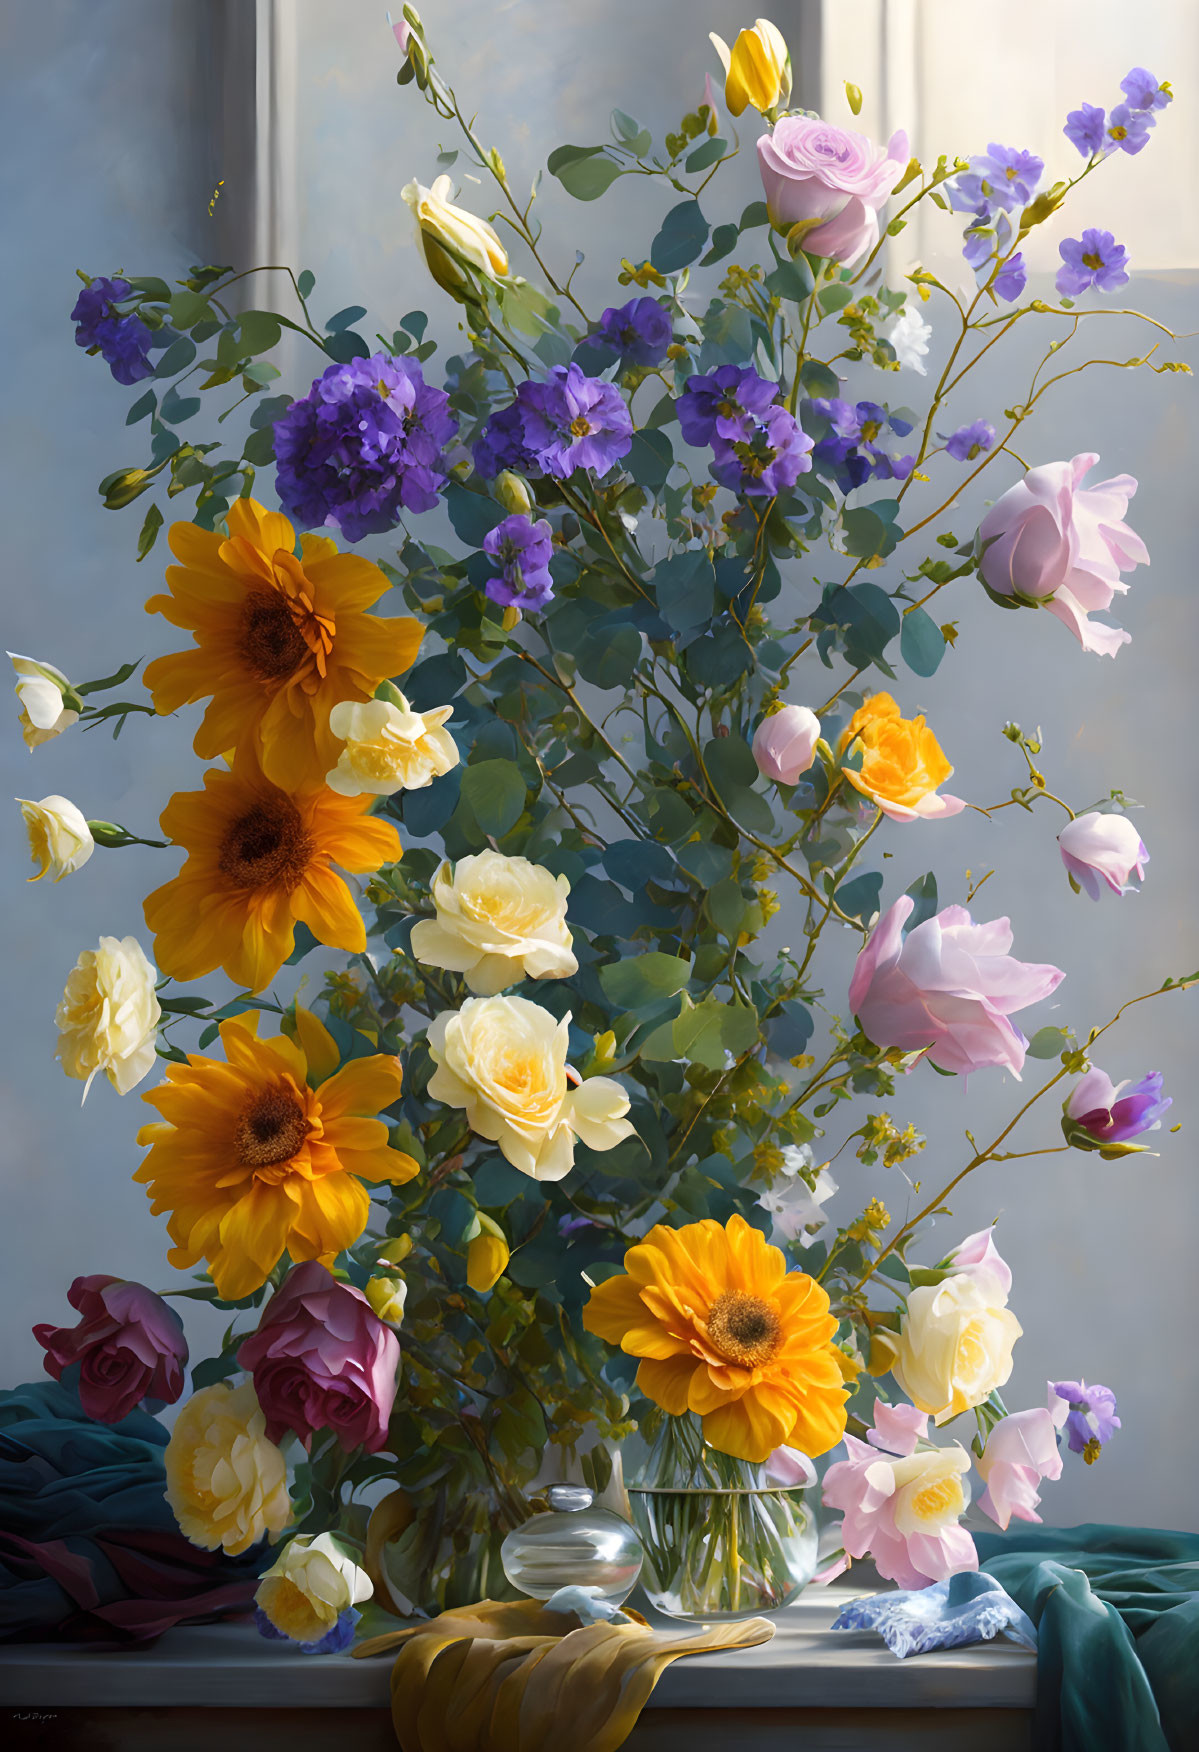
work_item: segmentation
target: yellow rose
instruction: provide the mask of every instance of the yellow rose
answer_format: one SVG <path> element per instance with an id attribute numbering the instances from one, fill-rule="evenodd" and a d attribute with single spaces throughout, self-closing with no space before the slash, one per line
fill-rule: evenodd
<path id="1" fill-rule="evenodd" d="M 419 921 L 412 931 L 411 952 L 420 962 L 463 974 L 470 991 L 487 997 L 526 978 L 562 978 L 575 974 L 578 966 L 566 917 L 569 880 L 523 858 L 489 850 L 460 859 L 455 866 L 443 862 L 431 884 L 437 919 Z"/>
<path id="2" fill-rule="evenodd" d="M 182 1532 L 193 1544 L 212 1551 L 220 1547 L 235 1556 L 268 1535 L 277 1537 L 292 1519 L 285 1460 L 279 1448 L 265 1437 L 265 1420 L 251 1382 L 235 1388 L 222 1382 L 196 1392 L 178 1415 L 165 1452 L 166 1496 Z"/>
<path id="3" fill-rule="evenodd" d="M 958 797 L 936 795 L 937 787 L 954 772 L 923 716 L 905 720 L 892 696 L 881 692 L 868 698 L 851 719 L 839 742 L 842 756 L 855 747 L 862 755 L 860 770 L 842 767 L 844 777 L 892 819 L 904 822 L 954 815 L 966 806 Z"/>
<path id="4" fill-rule="evenodd" d="M 433 778 L 447 773 L 458 763 L 459 753 L 453 737 L 441 727 L 453 715 L 451 705 L 422 714 L 413 711 L 404 696 L 395 690 L 399 705 L 380 698 L 362 702 L 343 701 L 334 707 L 328 716 L 331 734 L 346 743 L 335 768 L 326 775 L 326 785 L 343 796 L 386 795 L 401 789 L 412 790 L 427 787 Z"/>
<path id="5" fill-rule="evenodd" d="M 509 270 L 508 258 L 498 234 L 490 224 L 449 201 L 450 177 L 442 174 L 427 188 L 414 179 L 402 189 L 402 197 L 416 217 L 428 266 L 434 278 L 443 289 L 456 296 L 471 285 L 469 269 L 492 281 L 507 277 Z"/>
<path id="6" fill-rule="evenodd" d="M 371 1597 L 374 1589 L 367 1574 L 341 1548 L 330 1533 L 317 1536 L 301 1535 L 288 1542 L 268 1571 L 264 1572 L 254 1601 L 272 1625 L 290 1639 L 302 1643 L 318 1642 L 333 1629 L 341 1615 Z"/>
<path id="7" fill-rule="evenodd" d="M 993 1390 L 1003 1386 L 1011 1375 L 1013 1347 L 1022 1330 L 1014 1315 L 1004 1306 L 1003 1292 L 990 1276 L 958 1274 L 936 1285 L 917 1288 L 910 1292 L 891 1370 L 898 1384 L 919 1409 L 932 1415 L 938 1425 L 961 1412 L 983 1403 Z"/>
<path id="8" fill-rule="evenodd" d="M 50 872 L 55 882 L 83 867 L 92 854 L 95 844 L 88 822 L 76 805 L 60 795 L 50 795 L 37 802 L 25 799 L 18 799 L 28 836 L 31 856 L 37 870 L 28 880 L 35 882 Z"/>
<path id="9" fill-rule="evenodd" d="M 427 1089 L 432 1098 L 463 1109 L 474 1132 L 496 1143 L 512 1167 L 540 1181 L 563 1179 L 573 1165 L 576 1139 L 599 1151 L 610 1150 L 635 1130 L 625 1118 L 630 1104 L 624 1090 L 613 1080 L 597 1076 L 571 1088 L 566 1067 L 569 1014 L 560 1021 L 540 1006 L 522 998 L 500 996 L 468 999 L 459 1012 L 442 1012 L 429 1028 L 428 1046 L 437 1067 Z"/>
<path id="10" fill-rule="evenodd" d="M 732 117 L 740 116 L 748 106 L 765 114 L 788 101 L 792 84 L 790 58 L 786 43 L 778 29 L 769 20 L 759 18 L 753 26 L 740 32 L 731 51 L 718 35 L 710 32 L 710 38 L 721 60 L 726 76 L 725 103 Z"/>
<path id="11" fill-rule="evenodd" d="M 477 1219 L 478 1232 L 468 1241 L 467 1256 L 467 1281 L 471 1289 L 479 1293 L 489 1292 L 506 1270 L 511 1256 L 507 1240 L 499 1226 L 491 1219 L 480 1212 Z"/>
<path id="12" fill-rule="evenodd" d="M 379 1319 L 390 1325 L 400 1326 L 404 1315 L 408 1285 L 401 1275 L 379 1275 L 368 1280 L 363 1291 L 370 1306 Z"/>
<path id="13" fill-rule="evenodd" d="M 155 1044 L 161 1009 L 155 993 L 156 971 L 134 936 L 122 938 L 100 937 L 98 949 L 82 952 L 70 974 L 55 1016 L 59 1037 L 56 1053 L 67 1076 L 85 1081 L 84 1100 L 97 1073 L 102 1070 L 119 1094 L 126 1094 L 149 1073 L 155 1063 Z"/>
<path id="14" fill-rule="evenodd" d="M 59 735 L 78 720 L 79 711 L 67 707 L 64 696 L 71 692 L 67 678 L 53 666 L 19 654 L 8 652 L 17 678 L 15 689 L 20 707 L 20 722 L 25 743 L 31 749 Z"/>

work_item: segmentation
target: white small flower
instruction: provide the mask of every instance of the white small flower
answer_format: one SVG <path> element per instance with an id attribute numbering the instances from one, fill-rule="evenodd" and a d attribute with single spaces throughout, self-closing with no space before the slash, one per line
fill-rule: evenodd
<path id="1" fill-rule="evenodd" d="M 784 1185 L 764 1191 L 756 1203 L 771 1216 L 774 1230 L 787 1240 L 805 1247 L 811 1244 L 830 1223 L 830 1218 L 820 1207 L 837 1192 L 837 1184 L 825 1168 L 816 1177 L 814 1190 L 798 1173 Z"/>
<path id="2" fill-rule="evenodd" d="M 793 1176 L 812 1167 L 814 1163 L 814 1157 L 810 1146 L 806 1144 L 799 1145 L 789 1144 L 782 1147 L 782 1171 L 789 1176 Z"/>
<path id="3" fill-rule="evenodd" d="M 35 882 L 49 873 L 55 882 L 76 871 L 91 857 L 95 844 L 88 822 L 76 805 L 60 795 L 50 795 L 40 800 L 16 799 L 20 807 L 28 835 L 31 857 L 36 867 L 35 874 L 28 879 Z"/>
<path id="4" fill-rule="evenodd" d="M 8 651 L 17 678 L 15 689 L 21 709 L 20 720 L 25 744 L 31 749 L 59 735 L 78 720 L 79 713 L 65 706 L 64 693 L 70 689 L 70 684 L 64 675 L 52 665 Z"/>
<path id="5" fill-rule="evenodd" d="M 932 333 L 931 326 L 924 321 L 915 307 L 909 307 L 891 320 L 884 329 L 884 338 L 890 343 L 901 367 L 915 370 L 922 375 L 927 375 L 923 360 L 928 354 L 928 343 Z"/>

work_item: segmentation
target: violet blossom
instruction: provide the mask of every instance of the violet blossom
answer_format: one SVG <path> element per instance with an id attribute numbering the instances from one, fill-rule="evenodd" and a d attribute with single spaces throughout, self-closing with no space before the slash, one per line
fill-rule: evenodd
<path id="1" fill-rule="evenodd" d="M 813 441 L 787 409 L 776 405 L 771 407 L 741 436 L 731 441 L 718 437 L 713 442 L 713 460 L 710 470 L 713 478 L 736 493 L 748 496 L 774 496 L 794 485 L 799 475 L 810 470 Z"/>
<path id="2" fill-rule="evenodd" d="M 840 398 L 814 398 L 806 405 L 827 422 L 828 431 L 815 442 L 813 454 L 826 468 L 843 492 L 847 492 L 871 479 L 906 479 L 915 463 L 911 454 L 896 457 L 883 449 L 877 441 L 888 428 L 902 438 L 912 431 L 911 423 L 891 414 L 884 406 L 864 400 L 852 406 Z"/>
<path id="3" fill-rule="evenodd" d="M 989 450 L 993 444 L 996 436 L 996 430 L 990 422 L 981 418 L 954 431 L 945 441 L 946 454 L 959 461 L 972 461 L 980 454 Z"/>
<path id="4" fill-rule="evenodd" d="M 1145 1152 L 1146 1146 L 1134 1141 L 1148 1132 L 1159 1129 L 1162 1115 L 1172 1106 L 1172 1098 L 1162 1096 L 1163 1078 L 1160 1072 L 1152 1071 L 1133 1084 L 1129 1079 L 1115 1085 L 1101 1068 L 1093 1066 L 1078 1082 L 1063 1107 L 1062 1131 L 1069 1145 L 1087 1151 L 1096 1151 L 1105 1159 L 1117 1159 L 1128 1154 Z"/>
<path id="5" fill-rule="evenodd" d="M 1106 1386 L 1095 1384 L 1089 1385 L 1080 1380 L 1053 1383 L 1053 1392 L 1070 1407 L 1064 1424 L 1070 1452 L 1081 1453 L 1088 1466 L 1098 1459 L 1101 1449 L 1121 1425 L 1114 1393 Z"/>
<path id="6" fill-rule="evenodd" d="M 489 579 L 485 587 L 487 596 L 497 604 L 535 610 L 543 609 L 554 596 L 549 564 L 552 553 L 552 537 L 549 523 L 542 518 L 534 522 L 526 515 L 518 513 L 508 517 L 485 536 L 483 545 L 486 552 L 501 564 L 502 577 Z"/>
<path id="7" fill-rule="evenodd" d="M 1084 157 L 1091 157 L 1102 150 L 1105 136 L 1106 113 L 1103 108 L 1083 102 L 1079 108 L 1068 113 L 1063 133 Z"/>
<path id="8" fill-rule="evenodd" d="M 100 276 L 92 279 L 81 291 L 72 310 L 70 320 L 76 324 L 75 344 L 89 350 L 98 350 L 118 383 L 129 386 L 152 375 L 153 369 L 147 356 L 153 340 L 149 328 L 136 312 L 121 313 L 115 308 L 118 303 L 130 298 L 133 289 L 129 281 Z"/>
<path id="9" fill-rule="evenodd" d="M 778 384 L 763 378 L 750 367 L 723 365 L 707 375 L 691 377 L 675 404 L 682 435 L 686 443 L 698 448 L 712 444 L 718 439 L 733 441 L 752 432 L 755 423 L 764 416 L 776 401 Z"/>
<path id="10" fill-rule="evenodd" d="M 673 337 L 670 316 L 658 301 L 649 297 L 640 297 L 620 307 L 604 309 L 597 326 L 596 338 L 619 353 L 623 365 L 653 367 L 665 358 Z"/>

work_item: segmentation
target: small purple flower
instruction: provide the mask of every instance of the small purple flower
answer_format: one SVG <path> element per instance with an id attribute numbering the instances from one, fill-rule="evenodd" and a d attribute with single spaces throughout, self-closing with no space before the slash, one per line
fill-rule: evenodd
<path id="1" fill-rule="evenodd" d="M 1084 157 L 1090 157 L 1103 150 L 1106 114 L 1103 108 L 1084 102 L 1078 109 L 1069 113 L 1063 131 L 1065 135 Z"/>
<path id="2" fill-rule="evenodd" d="M 969 170 L 945 186 L 951 207 L 957 211 L 991 212 L 997 209 L 1008 211 L 1024 206 L 1032 199 L 1044 170 L 1044 161 L 1030 152 L 991 143 L 986 154 L 971 157 Z"/>
<path id="3" fill-rule="evenodd" d="M 600 1230 L 604 1226 L 583 1215 L 570 1215 L 559 1218 L 558 1223 L 558 1233 L 561 1239 L 569 1239 L 576 1235 Z"/>
<path id="4" fill-rule="evenodd" d="M 755 422 L 765 415 L 774 402 L 778 392 L 778 384 L 761 377 L 751 368 L 725 364 L 705 376 L 692 376 L 675 404 L 683 438 L 690 446 L 703 447 L 718 439 L 731 441 L 752 431 Z"/>
<path id="5" fill-rule="evenodd" d="M 997 296 L 1007 302 L 1013 302 L 1023 294 L 1027 281 L 1027 271 L 1022 252 L 1018 251 L 1005 262 L 993 283 L 993 290 Z"/>
<path id="6" fill-rule="evenodd" d="M 381 353 L 330 366 L 305 397 L 292 403 L 274 427 L 279 498 L 285 511 L 308 529 L 334 524 L 350 542 L 394 528 L 404 509 L 418 513 L 433 508 L 448 477 L 443 448 L 457 430 L 446 394 L 426 383 L 418 363 L 405 357 Z"/>
<path id="7" fill-rule="evenodd" d="M 485 587 L 487 596 L 499 605 L 538 610 L 544 608 L 553 596 L 552 579 L 548 568 L 552 552 L 551 525 L 544 519 L 533 522 L 525 514 L 513 514 L 485 536 L 483 545 L 486 552 L 502 566 L 502 577 L 489 580 Z"/>
<path id="8" fill-rule="evenodd" d="M 1080 239 L 1065 239 L 1058 247 L 1064 265 L 1058 270 L 1055 283 L 1058 293 L 1063 296 L 1076 296 L 1092 288 L 1104 291 L 1115 290 L 1129 281 L 1127 252 L 1122 245 L 1117 244 L 1112 233 L 1094 228 L 1087 228 Z"/>
<path id="9" fill-rule="evenodd" d="M 514 469 L 523 473 L 537 472 L 534 458 L 525 445 L 520 403 L 516 401 L 491 415 L 473 449 L 473 457 L 476 469 L 485 479 L 493 479 L 504 469 Z"/>
<path id="10" fill-rule="evenodd" d="M 948 455 L 959 461 L 972 461 L 981 453 L 990 449 L 996 437 L 996 430 L 990 422 L 980 418 L 972 423 L 961 427 L 951 434 L 944 444 Z"/>
<path id="11" fill-rule="evenodd" d="M 847 492 L 871 479 L 904 479 L 911 471 L 915 459 L 909 455 L 894 457 L 875 442 L 888 427 L 902 437 L 912 432 L 911 424 L 889 414 L 887 408 L 865 400 L 853 406 L 838 398 L 814 398 L 806 405 L 828 422 L 829 431 L 814 444 L 813 457 L 823 463 L 843 491 Z"/>
<path id="12" fill-rule="evenodd" d="M 129 386 L 151 375 L 153 369 L 147 358 L 152 338 L 149 328 L 135 312 L 120 314 L 114 305 L 131 297 L 132 287 L 126 280 L 97 277 L 82 289 L 71 313 L 71 321 L 76 324 L 75 342 L 80 347 L 98 350 L 109 366 L 113 378 L 122 385 Z"/>
<path id="13" fill-rule="evenodd" d="M 602 477 L 632 447 L 633 423 L 623 396 L 614 385 L 586 376 L 577 364 L 553 366 L 545 383 L 525 382 L 517 394 L 525 445 L 539 467 L 553 478 L 564 479 L 581 468 Z"/>
<path id="14" fill-rule="evenodd" d="M 1173 99 L 1173 94 L 1168 85 L 1159 81 L 1144 68 L 1133 68 L 1121 82 L 1120 86 L 1129 109 L 1145 111 L 1156 111 L 1164 109 Z"/>
<path id="15" fill-rule="evenodd" d="M 597 338 L 620 353 L 623 365 L 653 367 L 664 359 L 673 337 L 670 316 L 654 298 L 642 297 L 630 301 L 621 307 L 605 309 L 597 325 Z"/>
<path id="16" fill-rule="evenodd" d="M 1119 149 L 1131 155 L 1137 155 L 1146 145 L 1155 120 L 1153 112 L 1133 109 L 1123 103 L 1111 111 L 1105 131 L 1105 139 L 1109 149 Z"/>
<path id="17" fill-rule="evenodd" d="M 1111 1390 L 1103 1385 L 1089 1385 L 1081 1381 L 1075 1382 L 1065 1381 L 1052 1384 L 1054 1393 L 1071 1407 L 1064 1422 L 1070 1451 L 1082 1454 L 1087 1464 L 1092 1464 L 1099 1456 L 1101 1448 L 1122 1424 L 1116 1413 L 1116 1399 Z"/>
<path id="18" fill-rule="evenodd" d="M 1134 1084 L 1126 1081 L 1114 1086 L 1105 1072 L 1094 1065 L 1078 1082 L 1063 1108 L 1063 1131 L 1069 1145 L 1086 1150 L 1097 1149 L 1112 1159 L 1146 1148 L 1134 1144 L 1133 1140 L 1159 1127 L 1161 1118 L 1172 1105 L 1172 1099 L 1162 1095 L 1163 1080 L 1161 1072 L 1150 1072 Z"/>
<path id="19" fill-rule="evenodd" d="M 322 1654 L 341 1653 L 352 1644 L 361 1614 L 352 1607 L 342 1612 L 335 1623 L 323 1637 L 315 1641 L 298 1643 L 298 1647 L 306 1654 Z M 286 1642 L 291 1640 L 273 1624 L 260 1607 L 255 1606 L 253 1616 L 258 1633 L 266 1639 Z"/>
<path id="20" fill-rule="evenodd" d="M 811 469 L 813 441 L 789 412 L 781 406 L 774 405 L 737 438 L 730 440 L 717 436 L 713 442 L 714 457 L 710 472 L 717 481 L 737 493 L 749 496 L 774 496 L 794 485 L 799 475 Z"/>

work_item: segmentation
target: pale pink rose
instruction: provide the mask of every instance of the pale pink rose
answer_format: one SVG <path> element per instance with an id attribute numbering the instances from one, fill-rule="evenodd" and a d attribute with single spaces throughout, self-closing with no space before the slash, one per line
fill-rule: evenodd
<path id="1" fill-rule="evenodd" d="M 1131 875 L 1143 881 L 1149 855 L 1136 829 L 1126 816 L 1092 811 L 1076 817 L 1064 827 L 1058 837 L 1062 860 L 1069 875 L 1097 902 L 1101 896 L 1101 879 L 1117 896 L 1129 891 Z"/>
<path id="2" fill-rule="evenodd" d="M 966 1238 L 948 1257 L 954 1274 L 967 1275 L 976 1279 L 986 1276 L 996 1288 L 998 1305 L 1005 1304 L 1012 1287 L 1012 1272 L 995 1245 L 992 1229 L 988 1228 Z"/>
<path id="3" fill-rule="evenodd" d="M 809 253 L 851 265 L 876 246 L 880 233 L 878 214 L 908 162 L 908 138 L 902 130 L 894 133 L 885 151 L 864 136 L 817 119 L 785 115 L 756 143 L 770 221 L 780 228 L 816 218 L 826 221 L 803 235 L 802 248 Z"/>
<path id="4" fill-rule="evenodd" d="M 982 520 L 979 533 L 986 548 L 979 565 L 984 582 L 997 595 L 1022 597 L 1043 604 L 1076 635 L 1085 650 L 1113 656 L 1132 637 L 1125 630 L 1089 621 L 1090 613 L 1109 609 L 1114 594 L 1129 589 L 1120 574 L 1150 560 L 1144 542 L 1122 521 L 1138 483 L 1131 475 L 1118 476 L 1084 490 L 1080 482 L 1100 458 L 1094 453 L 1082 453 L 1074 458 L 1033 468 L 995 503 Z"/>
<path id="5" fill-rule="evenodd" d="M 976 925 L 965 908 L 951 905 L 904 936 L 903 925 L 915 907 L 914 899 L 904 894 L 883 914 L 858 958 L 849 991 L 850 1007 L 875 1045 L 911 1052 L 927 1047 L 929 1059 L 943 1070 L 966 1073 L 990 1066 L 1008 1068 L 1018 1079 L 1025 1058 L 1026 1038 L 1008 1019 L 1010 1015 L 1052 994 L 1065 973 L 1052 965 L 1022 963 L 1009 955 L 1013 937 L 1007 917 Z"/>
<path id="6" fill-rule="evenodd" d="M 888 1406 L 880 1400 L 874 1410 L 874 1427 L 865 1443 L 849 1435 L 844 1438 L 848 1459 L 834 1463 L 825 1474 L 823 1501 L 843 1513 L 841 1535 L 844 1551 L 854 1558 L 871 1556 L 882 1576 L 905 1588 L 920 1588 L 960 1571 L 977 1569 L 979 1560 L 971 1537 L 958 1523 L 968 1501 L 965 1479 L 971 1461 L 959 1443 L 939 1450 L 927 1442 L 927 1417 L 909 1405 Z"/>
<path id="7" fill-rule="evenodd" d="M 792 786 L 812 766 L 821 730 L 819 719 L 808 707 L 787 704 L 778 712 L 763 719 L 754 735 L 752 751 L 761 774 L 774 782 Z"/>
<path id="8" fill-rule="evenodd" d="M 1057 1480 L 1063 1472 L 1054 1417 L 1049 1409 L 1037 1408 L 1005 1416 L 991 1431 L 982 1456 L 974 1464 L 986 1487 L 978 1506 L 1005 1531 L 1013 1515 L 1022 1520 L 1041 1522 L 1036 1510 L 1040 1500 L 1037 1488 L 1042 1479 Z"/>

